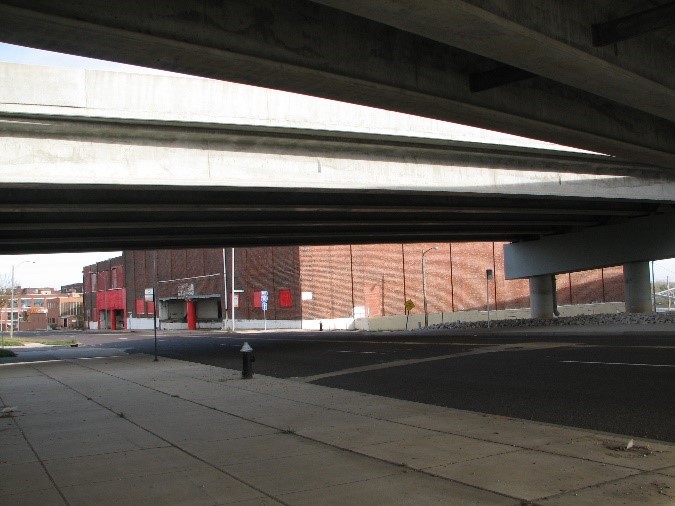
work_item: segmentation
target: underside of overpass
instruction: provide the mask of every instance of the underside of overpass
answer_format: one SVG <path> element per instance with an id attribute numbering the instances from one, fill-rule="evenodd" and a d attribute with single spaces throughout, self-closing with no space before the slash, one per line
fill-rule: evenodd
<path id="1" fill-rule="evenodd" d="M 166 1 L 161 3 L 88 1 L 0 0 L 0 41 L 334 99 L 499 131 L 611 155 L 616 171 L 601 163 L 592 171 L 570 170 L 578 174 L 629 174 L 636 179 L 627 186 L 616 180 L 585 193 L 592 183 L 581 177 L 561 193 L 542 191 L 541 184 L 507 185 L 497 176 L 492 192 L 484 186 L 421 187 L 408 178 L 356 185 L 267 185 L 263 171 L 257 176 L 261 184 L 130 184 L 95 185 L 35 182 L 23 184 L 14 177 L 3 181 L 4 206 L 3 243 L 7 252 L 283 244 L 329 244 L 354 242 L 473 241 L 479 240 L 532 241 L 556 235 L 564 245 L 567 235 L 603 226 L 599 235 L 640 229 L 638 219 L 667 228 L 672 222 L 675 168 L 675 1 L 602 0 L 598 1 L 516 0 L 394 0 L 387 2 L 372 0 L 232 0 L 225 2 Z M 643 249 L 626 237 L 628 257 L 643 264 L 650 254 L 671 255 L 674 245 Z M 451 146 L 405 146 L 425 156 Z M 329 145 L 332 139 L 301 138 L 304 133 L 296 132 L 296 141 Z M 653 191 L 651 198 L 625 194 L 632 189 Z M 382 139 L 356 140 L 382 148 Z M 9 122 L 31 120 L 30 116 L 7 117 Z M 171 125 L 164 125 L 162 135 L 172 137 Z M 554 240 L 536 249 L 556 249 Z M 76 124 L 75 120 L 62 127 L 60 135 Z M 551 265 L 541 277 L 557 271 Z M 498 175 L 499 168 L 483 166 Z"/>
<path id="2" fill-rule="evenodd" d="M 32 185 L 4 184 L 0 208 L 4 217 L 0 230 L 4 253 L 12 253 L 201 247 L 362 243 L 387 243 L 483 241 L 522 241 L 552 234 L 572 232 L 588 227 L 620 223 L 673 208 L 656 203 L 545 196 L 528 198 L 463 194 L 445 195 L 433 192 L 307 190 L 289 192 L 282 189 L 257 188 L 91 185 Z"/>
<path id="3" fill-rule="evenodd" d="M 297 92 L 471 125 L 601 152 L 636 163 L 652 165 L 672 175 L 675 165 L 675 31 L 675 2 L 664 0 L 570 0 L 562 3 L 557 0 L 449 0 L 442 2 L 427 0 L 314 0 L 230 0 L 226 2 L 196 2 L 192 0 L 171 0 L 164 2 L 109 2 L 105 0 L 1 0 L 0 5 L 0 40 L 10 43 Z"/>
<path id="4" fill-rule="evenodd" d="M 0 89 L 0 158 L 3 221 L 0 225 L 0 243 L 6 253 L 234 246 L 449 241 L 527 241 L 589 229 L 597 231 L 645 217 L 667 225 L 675 203 L 675 179 L 654 167 L 596 154 L 537 147 L 507 145 L 456 140 L 443 123 L 303 97 L 200 79 L 0 64 L 0 76 L 15 86 Z M 292 111 L 275 117 L 270 111 Z"/>

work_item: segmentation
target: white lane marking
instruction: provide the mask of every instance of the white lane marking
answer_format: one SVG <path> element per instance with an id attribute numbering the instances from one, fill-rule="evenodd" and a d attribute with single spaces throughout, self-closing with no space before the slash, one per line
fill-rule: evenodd
<path id="1" fill-rule="evenodd" d="M 54 359 L 34 361 L 15 362 L 1 363 L 0 367 L 14 366 L 23 365 L 30 365 L 51 363 L 58 362 L 64 362 L 72 360 L 84 360 L 105 359 L 118 358 L 125 357 L 122 355 L 109 355 L 111 356 L 89 357 L 77 357 L 61 359 Z"/>
<path id="2" fill-rule="evenodd" d="M 641 366 L 650 367 L 675 367 L 675 365 L 669 364 L 656 364 L 634 363 L 611 362 L 589 361 L 582 361 L 569 360 L 565 361 L 561 361 L 561 363 L 569 363 L 590 364 L 613 365 Z"/>
<path id="3" fill-rule="evenodd" d="M 118 338 L 118 340 L 127 340 L 130 338 L 125 337 L 122 337 Z"/>

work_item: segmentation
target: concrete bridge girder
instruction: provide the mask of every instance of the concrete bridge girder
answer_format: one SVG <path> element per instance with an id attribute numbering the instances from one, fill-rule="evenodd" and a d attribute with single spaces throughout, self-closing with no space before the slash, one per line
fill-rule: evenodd
<path id="1" fill-rule="evenodd" d="M 530 278 L 536 276 L 565 273 L 636 262 L 641 262 L 675 257 L 675 212 L 671 207 L 663 206 L 665 212 L 642 217 L 637 217 L 625 222 L 587 228 L 577 232 L 549 236 L 537 240 L 514 243 L 505 246 L 505 274 L 507 279 Z"/>
<path id="2" fill-rule="evenodd" d="M 593 173 L 597 169 L 608 171 L 623 168 L 590 156 L 558 156 L 558 160 L 551 160 L 537 152 L 512 150 L 505 152 L 496 146 L 428 145 L 412 142 L 408 139 L 366 138 L 322 139 L 320 135 L 299 139 L 275 130 L 231 133 L 226 130 L 201 132 L 178 126 L 165 139 L 166 130 L 160 126 L 154 128 L 133 123 L 106 125 L 96 122 L 89 124 L 68 122 L 59 133 L 53 119 L 35 117 L 18 119 L 22 131 L 26 124 L 49 121 L 47 132 L 39 134 L 40 127 L 32 126 L 33 133 L 17 132 L 7 135 L 14 127 L 0 126 L 0 157 L 4 183 L 91 184 L 216 186 L 247 188 L 263 186 L 290 190 L 314 189 L 421 191 L 505 195 L 606 198 L 662 202 L 675 195 L 675 181 L 655 175 L 649 178 Z M 79 128 L 88 131 L 79 139 L 74 137 L 73 131 Z M 587 165 L 590 173 L 569 172 L 570 167 L 578 171 Z"/>
<path id="3" fill-rule="evenodd" d="M 557 2 L 487 2 L 455 0 L 451 2 L 354 2 L 347 0 L 304 1 L 234 0 L 223 3 L 206 3 L 178 0 L 156 3 L 111 3 L 104 0 L 51 2 L 47 0 L 5 0 L 0 3 L 0 38 L 9 42 L 314 95 L 478 126 L 579 147 L 654 166 L 671 173 L 675 168 L 673 108 L 673 40 L 657 30 L 607 48 L 592 48 L 591 26 L 635 9 L 631 1 L 566 2 L 564 8 Z M 532 73 L 535 77 L 479 92 L 470 90 L 471 77 L 505 65 Z"/>
<path id="4" fill-rule="evenodd" d="M 649 166 L 625 163 L 597 154 L 559 151 L 526 139 L 514 139 L 483 131 L 472 132 L 481 142 L 458 141 L 455 127 L 438 122 L 290 94 L 193 78 L 51 68 L 0 63 L 0 78 L 12 80 L 14 86 L 0 89 L 0 159 L 5 183 L 169 185 L 285 188 L 289 190 L 312 189 L 383 190 L 624 199 L 657 202 L 675 200 L 675 178 L 664 176 Z M 509 141 L 520 145 L 497 145 L 490 142 Z M 241 109 L 241 103 L 254 105 Z"/>
<path id="5" fill-rule="evenodd" d="M 668 212 L 633 219 L 624 223 L 588 228 L 582 231 L 546 237 L 538 240 L 509 244 L 504 247 L 506 279 L 529 278 L 530 285 L 532 316 L 538 318 L 549 318 L 553 317 L 554 301 L 551 279 L 556 274 L 617 265 L 623 265 L 626 307 L 626 312 L 637 313 L 647 313 L 652 311 L 650 272 L 648 261 L 675 257 L 675 209 Z"/>

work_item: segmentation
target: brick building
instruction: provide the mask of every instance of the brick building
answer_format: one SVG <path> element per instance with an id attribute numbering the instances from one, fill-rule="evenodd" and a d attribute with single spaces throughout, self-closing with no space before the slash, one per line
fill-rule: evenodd
<path id="1" fill-rule="evenodd" d="M 14 330 L 29 331 L 70 328 L 79 328 L 82 324 L 82 295 L 74 292 L 64 294 L 52 288 L 17 288 L 15 292 L 13 308 Z M 4 331 L 8 331 L 12 317 L 8 302 L 7 307 L 3 307 L 0 313 L 0 328 Z"/>
<path id="2" fill-rule="evenodd" d="M 235 296 L 235 315 L 240 322 L 263 320 L 261 290 L 269 293 L 268 308 L 264 316 L 279 326 L 296 326 L 301 320 L 310 320 L 403 315 L 405 300 L 411 299 L 415 304 L 412 314 L 423 312 L 422 252 L 433 247 L 426 255 L 426 296 L 429 313 L 466 311 L 485 308 L 487 291 L 494 309 L 529 308 L 529 286 L 527 280 L 504 280 L 503 243 L 435 243 L 431 244 L 404 244 L 237 248 L 235 254 L 235 288 L 242 291 Z M 153 304 L 145 301 L 145 290 L 154 286 L 155 265 L 157 274 L 158 316 L 163 328 L 221 328 L 225 317 L 231 314 L 227 301 L 231 287 L 231 249 L 206 249 L 143 251 L 125 251 L 122 256 L 84 268 L 85 316 L 91 328 L 152 328 Z M 557 276 L 557 300 L 560 305 L 623 301 L 623 274 L 621 266 Z M 493 269 L 495 279 L 486 284 L 486 269 Z"/>
<path id="3" fill-rule="evenodd" d="M 120 329 L 125 328 L 126 316 L 126 292 L 124 276 L 124 256 L 119 256 L 83 268 L 83 288 L 84 318 L 88 328 L 101 328 Z"/>

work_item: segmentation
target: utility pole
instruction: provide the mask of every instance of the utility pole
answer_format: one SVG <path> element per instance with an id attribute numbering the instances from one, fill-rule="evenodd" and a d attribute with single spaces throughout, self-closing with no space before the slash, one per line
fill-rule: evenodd
<path id="1" fill-rule="evenodd" d="M 666 282 L 667 286 L 668 304 L 668 311 L 672 310 L 671 309 L 671 304 L 673 295 L 670 292 L 669 276 L 667 276 Z"/>
<path id="2" fill-rule="evenodd" d="M 223 288 L 224 306 L 221 311 L 222 321 L 222 328 L 223 332 L 226 328 L 227 316 L 228 303 L 227 288 L 226 263 L 226 249 L 222 247 L 223 269 Z"/>
<path id="3" fill-rule="evenodd" d="M 490 308 L 489 283 L 492 278 L 493 278 L 493 270 L 491 269 L 487 269 L 486 272 L 486 295 L 487 317 L 487 323 L 488 329 L 490 326 Z"/>
<path id="4" fill-rule="evenodd" d="M 235 305 L 234 301 L 235 291 L 235 248 L 231 249 L 232 258 L 231 281 L 231 306 L 232 328 L 232 332 L 235 332 Z"/>
<path id="5" fill-rule="evenodd" d="M 430 251 L 434 250 L 438 250 L 438 246 L 434 246 L 423 251 L 422 256 L 422 277 L 423 299 L 423 307 L 424 311 L 425 327 L 428 327 L 428 311 L 426 293 L 426 262 L 425 255 Z"/>

